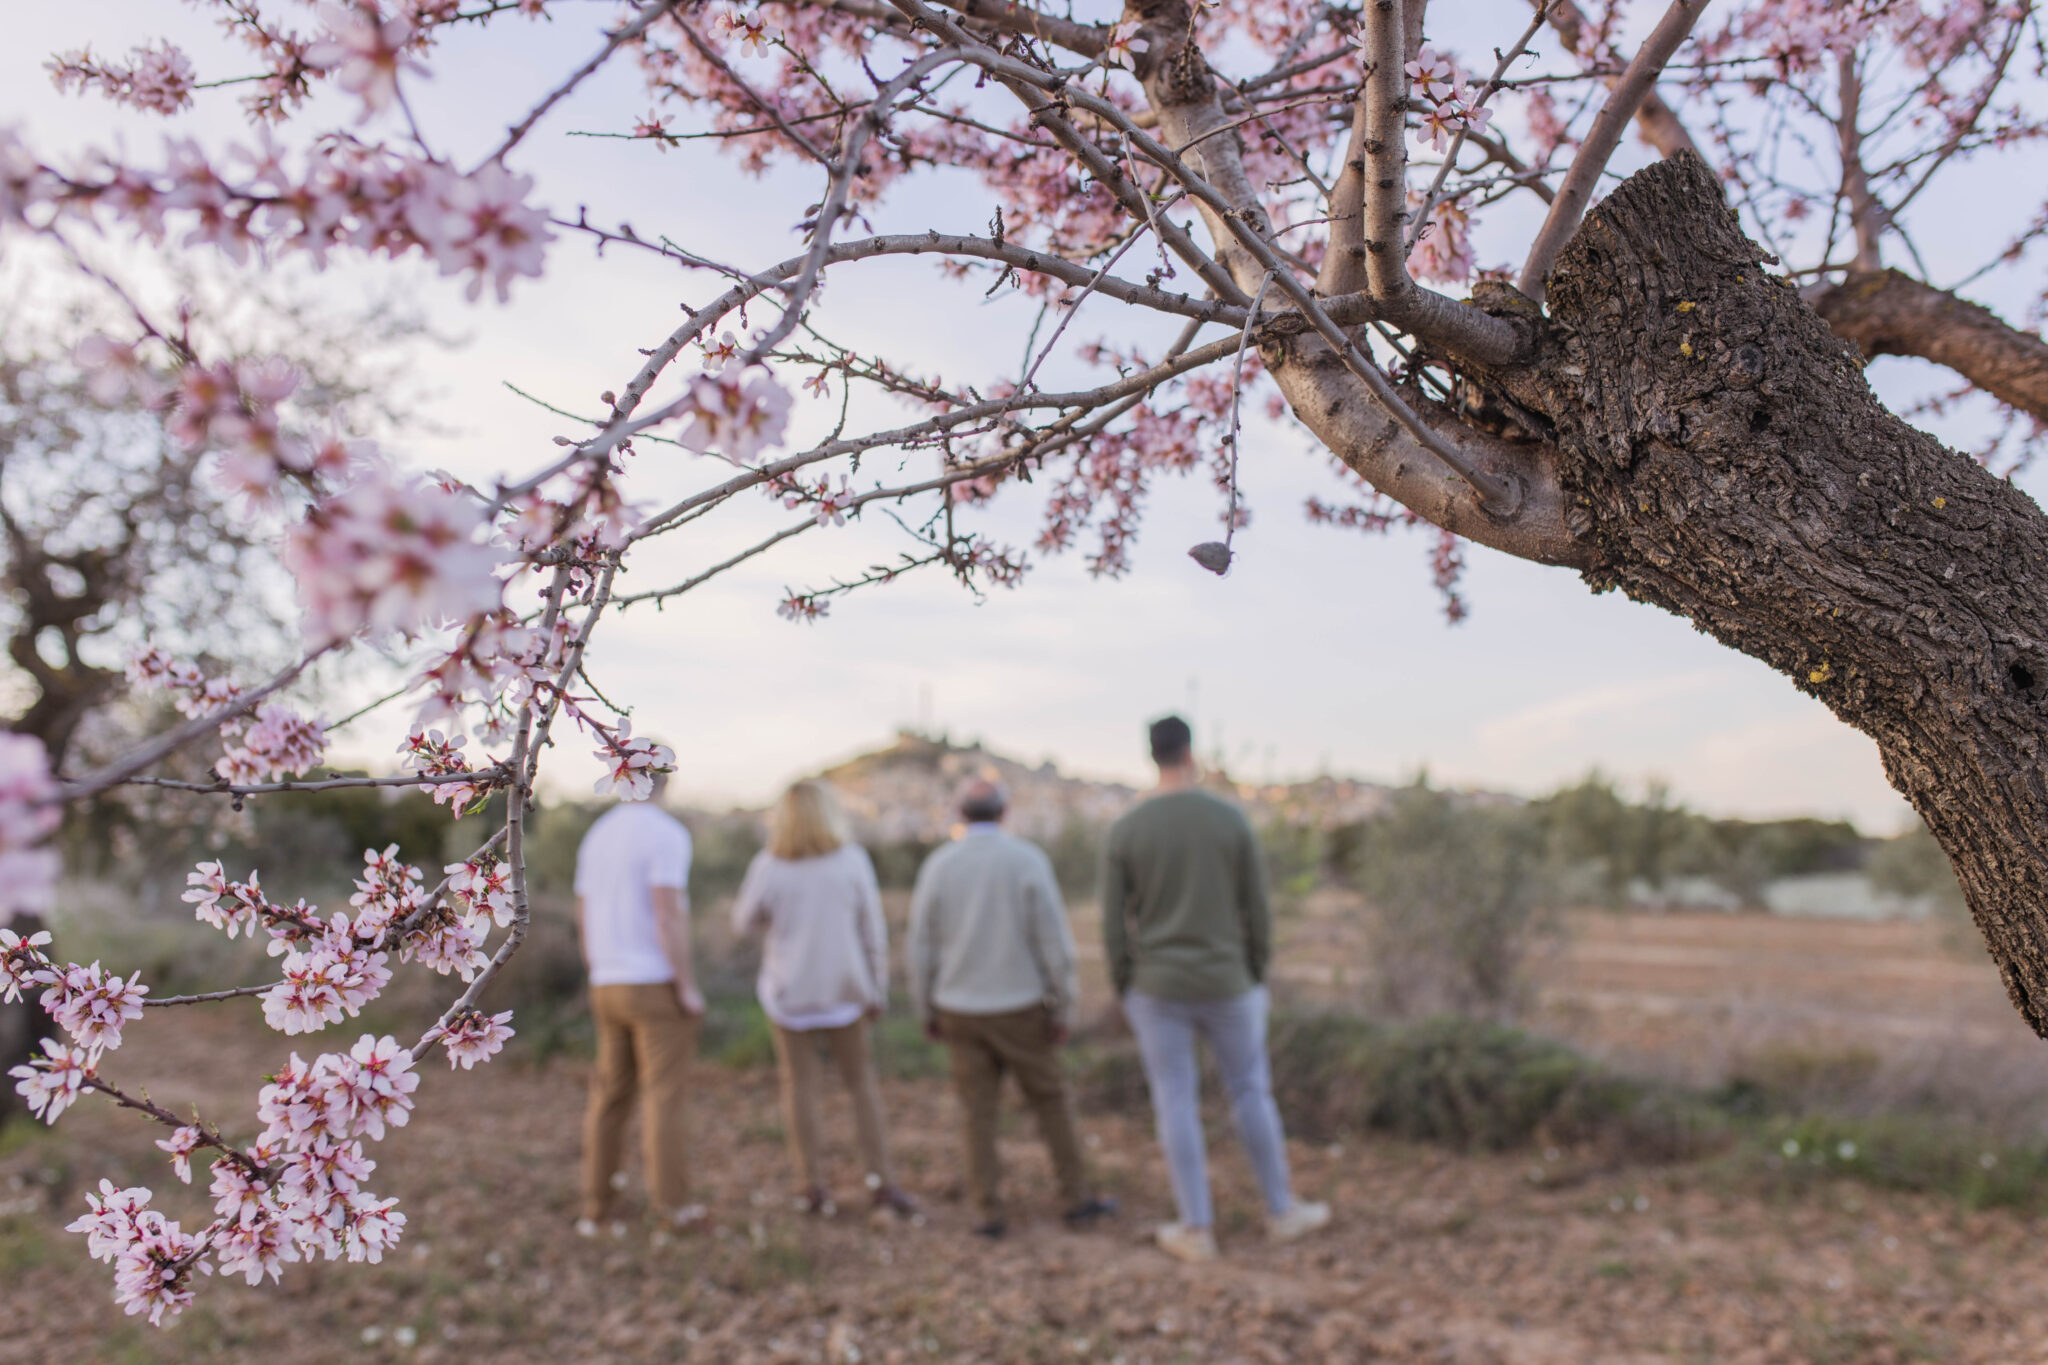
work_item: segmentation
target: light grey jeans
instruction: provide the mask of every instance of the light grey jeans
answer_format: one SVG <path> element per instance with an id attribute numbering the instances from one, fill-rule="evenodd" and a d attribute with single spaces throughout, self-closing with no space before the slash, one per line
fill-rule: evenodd
<path id="1" fill-rule="evenodd" d="M 1158 1137 L 1165 1155 L 1181 1224 L 1194 1228 L 1211 1228 L 1213 1220 L 1200 1109 L 1199 1076 L 1195 1047 L 1197 1036 L 1206 1039 L 1218 1062 L 1239 1136 L 1249 1157 L 1271 1216 L 1286 1214 L 1293 1205 L 1283 1131 L 1272 1093 L 1266 1045 L 1268 993 L 1262 985 L 1232 999 L 1192 1002 L 1165 1000 L 1130 990 L 1122 1003 L 1138 1042 L 1154 1110 Z"/>

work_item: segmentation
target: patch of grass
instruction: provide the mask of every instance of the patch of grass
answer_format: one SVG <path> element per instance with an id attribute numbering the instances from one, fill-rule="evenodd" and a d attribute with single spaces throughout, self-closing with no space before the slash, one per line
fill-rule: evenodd
<path id="1" fill-rule="evenodd" d="M 1843 1176 L 1879 1188 L 1943 1194 L 1953 1198 L 1965 1209 L 2008 1208 L 2030 1213 L 2048 1212 L 2048 1145 L 1999 1142 L 1970 1127 L 1923 1115 L 1896 1115 L 1853 1118 L 1821 1114 L 1759 1119 L 1738 1157 L 1746 1168 L 1782 1192 L 1798 1194 Z"/>
<path id="2" fill-rule="evenodd" d="M 721 995 L 707 998 L 707 1009 L 700 1028 L 699 1054 L 729 1068 L 744 1070 L 771 1067 L 775 1062 L 772 1026 L 757 1001 L 752 996 Z"/>
<path id="3" fill-rule="evenodd" d="M 0 1280 L 10 1280 L 49 1261 L 51 1251 L 49 1241 L 42 1228 L 32 1219 L 9 1218 L 0 1221 Z"/>
<path id="4" fill-rule="evenodd" d="M 943 1045 L 933 1042 L 925 1036 L 920 1022 L 906 1012 L 888 1012 L 875 1022 L 873 1042 L 878 1070 L 885 1076 L 909 1080 L 932 1079 L 950 1075 L 949 1057 Z"/>

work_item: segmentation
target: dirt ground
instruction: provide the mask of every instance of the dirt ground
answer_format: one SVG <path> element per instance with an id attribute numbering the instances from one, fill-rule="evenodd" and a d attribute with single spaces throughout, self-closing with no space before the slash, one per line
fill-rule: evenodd
<path id="1" fill-rule="evenodd" d="M 155 1182 L 167 1211 L 200 1221 L 202 1197 L 173 1186 L 142 1122 L 88 1100 L 51 1131 L 15 1127 L 0 1142 L 0 1365 L 103 1361 L 785 1362 L 1440 1362 L 1447 1365 L 1580 1365 L 1585 1362 L 2048 1362 L 2048 1272 L 2037 1222 L 1838 1180 L 1795 1189 L 1735 1173 L 1725 1162 L 1631 1169 L 1586 1169 L 1571 1152 L 1484 1157 L 1375 1140 L 1293 1150 L 1301 1192 L 1336 1205 L 1338 1224 L 1326 1237 L 1281 1249 L 1262 1242 L 1249 1177 L 1219 1117 L 1214 1130 L 1222 1262 L 1197 1269 L 1168 1261 L 1144 1241 L 1169 1208 L 1145 1115 L 1088 1115 L 1082 1124 L 1102 1181 L 1125 1210 L 1106 1230 L 1072 1235 L 1054 1221 L 1048 1165 L 1021 1121 L 1008 1137 L 1013 1235 L 995 1246 L 973 1239 L 958 1193 L 953 1108 L 940 1080 L 888 1082 L 893 1144 L 928 1217 L 918 1226 L 877 1225 L 850 1211 L 823 1223 L 794 1212 L 771 1073 L 704 1067 L 693 1112 L 712 1230 L 664 1245 L 635 1221 L 625 1238 L 582 1241 L 569 1231 L 584 1065 L 571 1058 L 538 1063 L 513 1052 L 472 1075 L 431 1067 L 412 1123 L 375 1148 L 378 1192 L 399 1195 L 411 1221 L 404 1244 L 379 1266 L 290 1266 L 278 1289 L 207 1282 L 182 1323 L 158 1333 L 112 1308 L 106 1273 L 63 1228 L 99 1176 Z M 1783 1029 L 2024 1048 L 1988 965 L 1947 953 L 1927 927 L 1704 916 L 1594 918 L 1546 970 L 1545 1011 L 1595 1043 L 1711 1052 L 1698 1040 L 1750 1017 Z M 158 1102 L 238 1115 L 290 1045 L 256 1026 L 250 1010 L 145 1024 L 109 1070 L 149 1078 Z M 1309 917 L 1289 933 L 1292 973 L 1336 958 Z M 856 1202 L 851 1143 L 834 1149 L 843 1201 Z"/>

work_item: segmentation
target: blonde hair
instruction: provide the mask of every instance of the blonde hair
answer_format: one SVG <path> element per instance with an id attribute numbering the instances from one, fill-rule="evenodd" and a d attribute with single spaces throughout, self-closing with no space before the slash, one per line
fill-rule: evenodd
<path id="1" fill-rule="evenodd" d="M 846 821 L 831 787 L 821 780 L 805 779 L 792 784 L 782 796 L 770 816 L 767 849 L 774 857 L 800 861 L 829 854 L 849 842 Z"/>

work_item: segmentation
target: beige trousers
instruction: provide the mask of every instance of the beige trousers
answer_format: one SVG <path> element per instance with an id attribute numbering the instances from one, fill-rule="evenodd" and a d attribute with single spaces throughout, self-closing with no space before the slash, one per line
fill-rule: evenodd
<path id="1" fill-rule="evenodd" d="M 585 1119 L 581 1196 L 581 1216 L 601 1221 L 611 1211 L 614 1178 L 621 1165 L 626 1124 L 637 1097 L 640 1107 L 645 1176 L 651 1202 L 660 1215 L 672 1214 L 689 1202 L 689 1169 L 683 1110 L 690 1066 L 695 1053 L 698 1021 L 683 1012 L 673 983 L 592 986 L 589 997 L 597 1034 L 596 1062 Z"/>
<path id="2" fill-rule="evenodd" d="M 879 1179 L 882 1188 L 895 1185 L 887 1153 L 878 1080 L 870 1043 L 870 1021 L 864 1018 L 843 1027 L 796 1031 L 774 1026 L 773 1037 L 779 1066 L 782 1102 L 791 1150 L 807 1191 L 825 1187 L 820 1156 L 818 1100 L 823 1081 L 820 1051 L 828 1055 L 851 1093 L 860 1154 L 867 1173 Z"/>
<path id="3" fill-rule="evenodd" d="M 954 1085 L 961 1105 L 963 1146 L 967 1157 L 969 1191 L 980 1216 L 989 1221 L 1002 1218 L 998 1145 L 1000 1092 L 1004 1075 L 1013 1074 L 1036 1120 L 1052 1161 L 1062 1200 L 1067 1208 L 1077 1207 L 1088 1197 L 1085 1165 L 1075 1128 L 1049 1013 L 1041 1006 L 984 1016 L 937 1011 L 940 1037 L 950 1051 Z"/>

